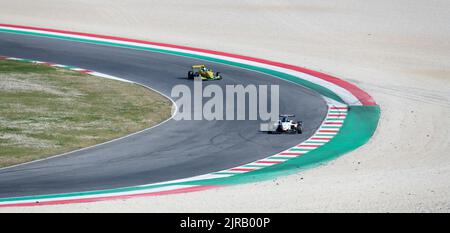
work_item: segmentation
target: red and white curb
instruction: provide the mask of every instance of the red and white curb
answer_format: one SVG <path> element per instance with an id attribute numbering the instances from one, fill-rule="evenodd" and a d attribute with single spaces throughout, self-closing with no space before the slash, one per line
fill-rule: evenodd
<path id="1" fill-rule="evenodd" d="M 255 171 L 264 168 L 283 163 L 289 160 L 306 154 L 324 145 L 335 137 L 343 125 L 346 117 L 348 108 L 346 105 L 340 104 L 330 99 L 326 98 L 328 105 L 328 111 L 325 119 L 317 131 L 309 138 L 305 141 L 295 146 L 271 156 L 247 164 L 214 173 L 216 175 L 223 175 L 223 177 L 232 176 L 236 174 L 240 174 Z"/>

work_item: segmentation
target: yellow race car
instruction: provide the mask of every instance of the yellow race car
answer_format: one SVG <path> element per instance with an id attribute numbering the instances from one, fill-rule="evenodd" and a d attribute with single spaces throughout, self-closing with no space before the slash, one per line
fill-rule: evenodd
<path id="1" fill-rule="evenodd" d="M 196 77 L 200 77 L 202 81 L 203 80 L 207 81 L 210 80 L 220 80 L 223 78 L 222 77 L 219 72 L 214 73 L 214 71 L 213 70 L 208 68 L 204 65 L 193 65 L 190 71 L 188 71 L 188 79 L 193 79 Z"/>

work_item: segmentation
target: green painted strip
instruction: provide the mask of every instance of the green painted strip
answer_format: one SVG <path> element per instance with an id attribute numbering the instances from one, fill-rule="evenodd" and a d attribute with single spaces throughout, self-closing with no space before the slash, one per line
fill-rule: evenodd
<path id="1" fill-rule="evenodd" d="M 55 194 L 36 196 L 13 197 L 11 198 L 0 198 L 0 203 L 2 202 L 15 201 L 19 201 L 30 200 L 30 201 L 38 199 L 59 198 L 64 198 L 77 196 L 78 197 L 88 196 L 89 195 L 108 194 L 124 192 L 133 191 L 144 190 L 153 188 L 157 188 L 161 187 L 168 186 L 167 184 L 160 184 L 162 185 L 136 186 L 128 187 L 113 189 L 104 190 L 100 190 L 81 192 L 71 193 Z"/>
<path id="2" fill-rule="evenodd" d="M 332 129 L 338 129 L 342 127 L 340 126 L 329 125 L 325 125 L 320 128 L 322 128 L 329 129 L 327 128 Z"/>
<path id="3" fill-rule="evenodd" d="M 307 141 L 302 142 L 307 144 L 309 143 L 318 144 L 323 144 L 326 142 L 322 141 L 309 140 Z"/>
<path id="4" fill-rule="evenodd" d="M 308 152 L 315 149 L 316 148 L 292 148 L 288 150 L 291 151 L 303 151 Z"/>
<path id="5" fill-rule="evenodd" d="M 329 133 L 318 133 L 320 134 L 315 134 L 315 136 L 333 136 L 337 134 Z"/>

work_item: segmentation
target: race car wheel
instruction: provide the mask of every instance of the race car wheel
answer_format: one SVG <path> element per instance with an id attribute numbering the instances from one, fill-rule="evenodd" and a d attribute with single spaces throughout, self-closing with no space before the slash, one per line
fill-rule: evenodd
<path id="1" fill-rule="evenodd" d="M 283 130 L 282 125 L 278 125 L 277 130 L 276 128 L 276 132 L 277 132 L 281 133 Z"/>
<path id="2" fill-rule="evenodd" d="M 189 71 L 188 74 L 188 79 L 193 79 L 194 77 L 194 75 L 192 71 Z"/>
<path id="3" fill-rule="evenodd" d="M 297 132 L 298 134 L 302 134 L 302 126 L 298 125 L 297 128 Z"/>
<path id="4" fill-rule="evenodd" d="M 216 78 L 221 79 L 222 79 L 222 75 L 221 77 L 220 72 L 216 72 Z"/>

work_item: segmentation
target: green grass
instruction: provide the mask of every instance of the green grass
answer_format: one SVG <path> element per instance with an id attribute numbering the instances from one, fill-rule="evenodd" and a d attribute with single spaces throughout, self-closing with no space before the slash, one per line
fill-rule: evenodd
<path id="1" fill-rule="evenodd" d="M 77 72 L 28 63 L 14 61 L 0 60 L 0 167 L 8 166 L 42 158 L 104 142 L 154 125 L 170 117 L 171 102 L 159 94 L 137 85 L 100 78 Z"/>

